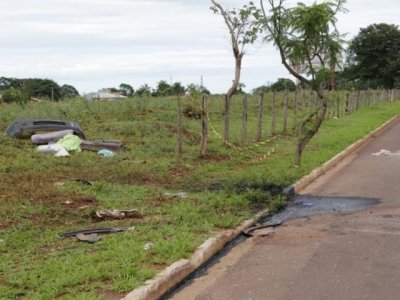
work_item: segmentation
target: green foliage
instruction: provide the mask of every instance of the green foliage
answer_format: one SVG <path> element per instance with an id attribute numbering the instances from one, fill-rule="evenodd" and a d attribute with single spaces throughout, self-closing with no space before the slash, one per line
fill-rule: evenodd
<path id="1" fill-rule="evenodd" d="M 32 78 L 24 79 L 10 78 L 0 77 L 0 90 L 12 88 L 16 89 L 25 94 L 30 98 L 43 98 L 52 100 L 57 101 L 63 98 L 73 98 L 80 95 L 77 91 L 73 86 L 69 85 L 63 85 L 61 88 L 55 81 L 48 79 Z"/>
<path id="2" fill-rule="evenodd" d="M 61 91 L 61 97 L 64 99 L 70 99 L 75 98 L 80 96 L 78 90 L 77 92 L 76 88 L 71 85 L 65 85 L 67 84 L 63 85 L 62 85 L 60 89 Z"/>
<path id="3" fill-rule="evenodd" d="M 137 90 L 135 94 L 136 95 L 140 97 L 147 97 L 151 96 L 151 89 L 149 85 L 145 84 L 141 86 L 140 86 Z"/>
<path id="4" fill-rule="evenodd" d="M 391 89 L 400 86 L 400 30 L 397 25 L 392 25 L 382 23 L 378 24 L 373 24 L 361 29 L 359 33 L 350 43 L 348 51 L 347 60 L 349 67 L 345 70 L 344 79 L 353 82 L 360 87 L 367 86 L 370 88 L 384 88 Z"/>
<path id="5" fill-rule="evenodd" d="M 227 24 L 231 34 L 233 33 L 237 40 L 238 45 L 242 47 L 242 50 L 245 45 L 254 43 L 262 31 L 262 29 L 258 21 L 258 17 L 260 16 L 260 10 L 254 6 L 254 4 L 251 0 L 248 5 L 245 5 L 241 8 L 229 10 L 224 10 L 217 2 L 213 1 L 213 5 L 209 8 L 216 14 L 222 14 Z"/>
<path id="6" fill-rule="evenodd" d="M 25 93 L 13 87 L 10 88 L 5 90 L 4 89 L 1 93 L 1 100 L 6 103 L 13 103 L 13 102 L 24 105 L 28 100 L 28 95 Z"/>
<path id="7" fill-rule="evenodd" d="M 290 79 L 283 78 L 279 78 L 276 82 L 271 85 L 270 88 L 273 91 L 286 91 L 284 90 L 290 91 L 294 91 L 296 88 L 296 86 L 294 82 Z"/>
<path id="8" fill-rule="evenodd" d="M 173 95 L 177 95 L 181 96 L 185 94 L 186 90 L 184 86 L 181 86 L 183 85 L 179 82 L 177 82 L 173 84 L 171 88 L 173 92 Z"/>
<path id="9" fill-rule="evenodd" d="M 132 97 L 134 94 L 134 90 L 132 86 L 130 85 L 125 83 L 121 83 L 119 87 L 119 90 L 123 96 Z"/>

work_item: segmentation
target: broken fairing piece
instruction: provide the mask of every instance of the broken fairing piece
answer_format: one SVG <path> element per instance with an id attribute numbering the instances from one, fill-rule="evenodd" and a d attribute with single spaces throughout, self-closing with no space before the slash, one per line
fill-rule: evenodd
<path id="1" fill-rule="evenodd" d="M 115 219 L 134 218 L 142 218 L 143 216 L 137 209 L 125 210 L 120 210 L 112 209 L 114 210 L 106 209 L 97 210 L 95 214 L 97 218 L 102 219 L 110 218 L 111 219 Z"/>
<path id="2" fill-rule="evenodd" d="M 40 145 L 42 145 L 47 144 L 51 142 L 55 142 L 69 134 L 73 134 L 73 130 L 69 129 L 67 130 L 58 131 L 52 132 L 39 134 L 35 134 L 31 136 L 31 140 L 33 144 Z"/>
<path id="3" fill-rule="evenodd" d="M 282 223 L 283 222 L 279 220 L 277 221 L 271 220 L 263 224 L 249 228 L 249 229 L 243 231 L 243 234 L 246 236 L 251 237 L 253 236 L 253 232 L 257 230 L 265 228 L 272 227 L 280 226 Z"/>
<path id="4" fill-rule="evenodd" d="M 96 229 L 91 229 L 78 231 L 62 233 L 59 234 L 60 237 L 65 237 L 63 238 L 71 237 L 75 237 L 79 234 L 96 234 L 115 233 L 124 231 L 123 229 L 119 228 L 98 228 Z"/>
<path id="5" fill-rule="evenodd" d="M 79 241 L 81 241 L 89 243 L 95 243 L 101 240 L 101 238 L 96 234 L 77 234 L 76 237 Z"/>

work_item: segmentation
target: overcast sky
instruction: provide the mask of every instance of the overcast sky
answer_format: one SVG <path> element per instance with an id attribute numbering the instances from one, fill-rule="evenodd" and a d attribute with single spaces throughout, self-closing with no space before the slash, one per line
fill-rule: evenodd
<path id="1" fill-rule="evenodd" d="M 122 82 L 131 84 L 135 89 L 145 82 L 154 87 L 159 80 L 199 84 L 202 75 L 204 79 L 204 85 L 213 92 L 225 92 L 233 78 L 234 62 L 230 47 L 227 30 L 221 17 L 213 14 L 209 9 L 211 1 L 205 0 L 0 0 L 0 76 L 24 78 L 31 77 L 50 78 L 61 84 L 72 84 L 82 93 L 96 91 L 100 88 L 118 86 Z M 342 33 L 348 33 L 348 39 L 357 34 L 360 28 L 375 23 L 383 22 L 400 25 L 400 0 L 348 0 L 346 6 L 349 12 L 339 16 L 338 27 Z M 274 81 L 280 77 L 289 77 L 288 72 L 282 67 L 276 50 L 270 46 L 258 44 L 248 49 L 243 64 L 242 82 L 246 84 L 248 91 L 257 86 Z M 244 4 L 248 1 L 230 0 L 219 0 L 223 6 L 233 8 Z"/>

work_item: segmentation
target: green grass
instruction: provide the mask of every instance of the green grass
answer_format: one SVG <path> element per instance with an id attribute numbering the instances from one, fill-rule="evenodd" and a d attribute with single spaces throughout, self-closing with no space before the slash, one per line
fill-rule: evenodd
<path id="1" fill-rule="evenodd" d="M 44 117 L 79 121 L 88 138 L 123 139 L 127 148 L 118 151 L 116 158 L 104 158 L 92 152 L 77 153 L 68 158 L 58 158 L 36 153 L 35 148 L 28 140 L 15 140 L 0 135 L 0 239 L 5 242 L 0 244 L 0 299 L 46 299 L 50 298 L 69 299 L 107 299 L 110 294 L 123 295 L 139 285 L 176 260 L 190 256 L 194 249 L 208 237 L 223 229 L 236 226 L 259 210 L 268 207 L 275 212 L 285 205 L 286 200 L 281 194 L 281 188 L 290 184 L 399 112 L 400 102 L 388 103 L 362 109 L 348 116 L 327 120 L 316 137 L 307 148 L 300 168 L 292 167 L 295 138 L 292 134 L 280 134 L 273 141 L 257 147 L 250 141 L 250 147 L 237 150 L 223 146 L 220 138 L 210 130 L 209 154 L 206 159 L 199 159 L 200 120 L 184 118 L 184 146 L 183 163 L 177 164 L 175 156 L 176 133 L 175 129 L 176 103 L 173 99 L 132 99 L 125 101 L 108 103 L 75 101 L 59 103 L 34 103 L 21 108 L 16 105 L 1 105 L 0 110 L 0 130 L 4 130 L 9 123 L 16 119 Z M 136 230 L 103 236 L 99 243 L 91 245 L 57 237 L 60 232 L 108 226 L 127 229 L 134 226 Z M 93 219 L 93 213 L 97 208 L 139 209 L 145 218 L 99 222 Z M 210 98 L 209 103 L 210 120 L 218 133 L 223 132 L 222 103 L 221 98 Z M 240 147 L 241 109 L 240 98 L 235 98 L 232 105 L 232 142 Z M 258 99 L 249 99 L 249 141 L 255 139 Z M 270 111 L 266 105 L 264 140 L 270 139 Z M 186 191 L 187 198 L 171 198 L 164 193 Z M 92 186 L 82 185 L 72 179 L 81 178 L 95 182 Z M 197 100 L 183 99 L 185 107 L 196 106 Z M 149 251 L 142 248 L 147 242 L 154 245 Z M 269 152 L 270 156 L 265 159 L 258 159 Z M 277 121 L 282 124 L 281 116 Z"/>

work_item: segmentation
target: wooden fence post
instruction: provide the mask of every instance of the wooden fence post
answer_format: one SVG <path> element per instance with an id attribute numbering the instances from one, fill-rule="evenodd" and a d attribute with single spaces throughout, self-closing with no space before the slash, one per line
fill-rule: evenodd
<path id="1" fill-rule="evenodd" d="M 202 157 L 206 156 L 207 152 L 208 138 L 208 129 L 207 110 L 207 99 L 206 95 L 203 95 L 201 102 L 201 123 L 202 127 L 201 134 L 201 143 L 200 156 Z"/>
<path id="2" fill-rule="evenodd" d="M 345 113 L 346 115 L 350 114 L 350 102 L 349 104 L 350 98 L 350 92 L 347 92 L 346 97 L 345 109 Z"/>
<path id="3" fill-rule="evenodd" d="M 247 128 L 248 110 L 248 100 L 247 95 L 244 95 L 243 100 L 243 106 L 242 125 L 242 145 L 246 145 L 247 141 Z"/>
<path id="4" fill-rule="evenodd" d="M 288 91 L 286 88 L 284 96 L 284 108 L 283 125 L 283 132 L 286 133 L 287 131 L 288 113 L 288 102 L 289 100 Z"/>
<path id="5" fill-rule="evenodd" d="M 296 126 L 297 122 L 297 118 L 298 102 L 298 90 L 297 86 L 296 86 L 294 94 L 293 112 L 294 116 L 293 119 L 294 117 L 293 124 L 293 130 Z"/>
<path id="6" fill-rule="evenodd" d="M 230 115 L 229 109 L 230 105 L 227 95 L 225 95 L 224 102 L 224 141 L 225 143 L 229 143 L 230 137 L 230 131 L 229 127 Z"/>
<path id="7" fill-rule="evenodd" d="M 275 135 L 276 127 L 276 92 L 274 91 L 272 95 L 271 110 L 272 114 L 271 125 L 271 134 L 272 136 Z"/>
<path id="8" fill-rule="evenodd" d="M 260 97 L 259 102 L 258 117 L 257 130 L 256 141 L 259 142 L 262 140 L 263 123 L 263 119 L 264 101 L 264 94 L 261 94 Z"/>
<path id="9" fill-rule="evenodd" d="M 178 94 L 177 99 L 177 136 L 178 134 L 177 141 L 176 153 L 177 157 L 177 162 L 180 163 L 182 162 L 183 144 L 182 127 L 182 123 L 181 104 L 181 98 Z"/>
<path id="10" fill-rule="evenodd" d="M 337 91 L 335 97 L 336 95 L 336 118 L 340 118 L 340 95 L 337 94 Z"/>

